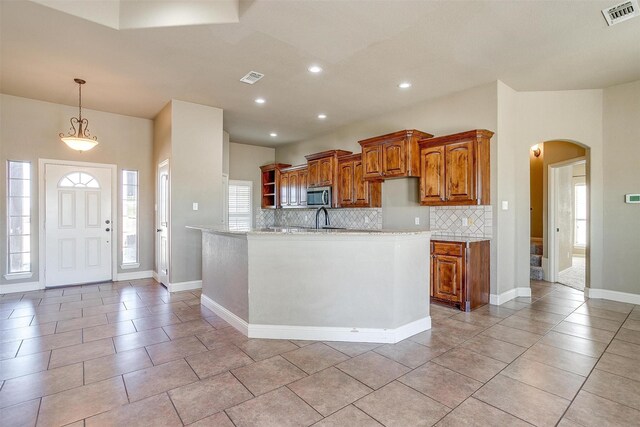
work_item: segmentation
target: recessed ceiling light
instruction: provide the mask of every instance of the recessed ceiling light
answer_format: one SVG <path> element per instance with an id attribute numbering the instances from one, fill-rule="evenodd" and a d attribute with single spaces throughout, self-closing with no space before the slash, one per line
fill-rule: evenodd
<path id="1" fill-rule="evenodd" d="M 317 118 L 322 120 L 327 118 L 327 115 L 325 114 L 318 114 Z"/>
<path id="2" fill-rule="evenodd" d="M 255 101 L 255 103 L 260 104 L 264 104 L 266 102 L 264 98 L 256 98 Z"/>
<path id="3" fill-rule="evenodd" d="M 277 133 L 273 132 L 271 132 L 270 135 L 272 137 L 277 137 L 278 135 Z"/>
<path id="4" fill-rule="evenodd" d="M 404 89 L 410 88 L 413 85 L 409 82 L 401 82 L 398 86 L 399 88 Z"/>
<path id="5" fill-rule="evenodd" d="M 312 73 L 318 73 L 322 72 L 322 68 L 321 67 L 316 65 L 311 65 L 313 66 L 308 67 L 308 71 Z"/>

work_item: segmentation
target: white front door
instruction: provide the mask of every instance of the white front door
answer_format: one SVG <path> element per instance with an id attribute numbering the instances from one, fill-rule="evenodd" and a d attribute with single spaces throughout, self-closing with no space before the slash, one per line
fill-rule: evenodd
<path id="1" fill-rule="evenodd" d="M 170 187 L 169 174 L 169 167 L 168 160 L 160 164 L 158 168 L 157 199 L 156 228 L 157 233 L 156 246 L 156 269 L 157 279 L 166 286 L 168 285 L 169 265 L 169 196 Z"/>
<path id="2" fill-rule="evenodd" d="M 69 165 L 45 164 L 45 171 L 45 283 L 47 287 L 112 280 L 112 238 L 111 197 L 112 172 L 110 168 L 73 166 Z"/>

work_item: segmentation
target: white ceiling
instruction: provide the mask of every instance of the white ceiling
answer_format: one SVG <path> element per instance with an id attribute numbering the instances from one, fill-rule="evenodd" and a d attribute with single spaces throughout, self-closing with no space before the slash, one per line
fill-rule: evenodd
<path id="1" fill-rule="evenodd" d="M 233 141 L 271 146 L 310 138 L 333 130 L 345 124 L 498 79 L 518 90 L 552 90 L 598 88 L 640 79 L 640 17 L 608 28 L 599 11 L 617 1 L 301 1 L 240 1 L 240 23 L 125 30 L 117 30 L 25 0 L 12 1 L 0 0 L 1 25 L 0 34 L 0 89 L 2 93 L 70 105 L 77 103 L 77 88 L 72 78 L 80 77 L 89 81 L 82 92 L 84 107 L 151 119 L 171 98 L 223 108 L 225 125 Z M 267 75 L 252 87 L 238 80 L 251 69 Z M 323 66 L 325 72 L 312 76 L 306 68 L 313 63 Z M 414 83 L 410 90 L 399 90 L 397 84 L 405 79 Z M 254 104 L 255 97 L 265 97 L 265 105 Z M 320 121 L 315 117 L 321 112 L 328 114 L 327 120 Z M 268 137 L 271 131 L 279 133 L 277 138 Z"/>

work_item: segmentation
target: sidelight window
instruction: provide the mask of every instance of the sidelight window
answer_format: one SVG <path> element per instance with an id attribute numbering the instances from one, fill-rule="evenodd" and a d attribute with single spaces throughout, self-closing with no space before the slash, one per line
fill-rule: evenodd
<path id="1" fill-rule="evenodd" d="M 7 229 L 8 241 L 7 278 L 15 278 L 30 277 L 31 266 L 31 162 L 19 161 L 7 161 Z"/>
<path id="2" fill-rule="evenodd" d="M 139 192 L 138 179 L 138 171 L 134 170 L 122 170 L 122 263 L 123 268 L 135 268 L 139 266 L 138 261 L 138 196 Z"/>

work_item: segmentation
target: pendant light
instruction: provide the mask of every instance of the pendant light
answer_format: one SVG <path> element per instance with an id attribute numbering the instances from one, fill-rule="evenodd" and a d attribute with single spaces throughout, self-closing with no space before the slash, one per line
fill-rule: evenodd
<path id="1" fill-rule="evenodd" d="M 70 118 L 71 128 L 69 134 L 60 133 L 59 135 L 62 141 L 73 150 L 76 150 L 81 152 L 90 150 L 98 145 L 97 136 L 91 136 L 88 130 L 88 119 L 82 117 L 82 100 L 81 87 L 87 82 L 83 79 L 75 78 L 74 81 L 78 84 L 79 90 L 79 116 Z"/>

